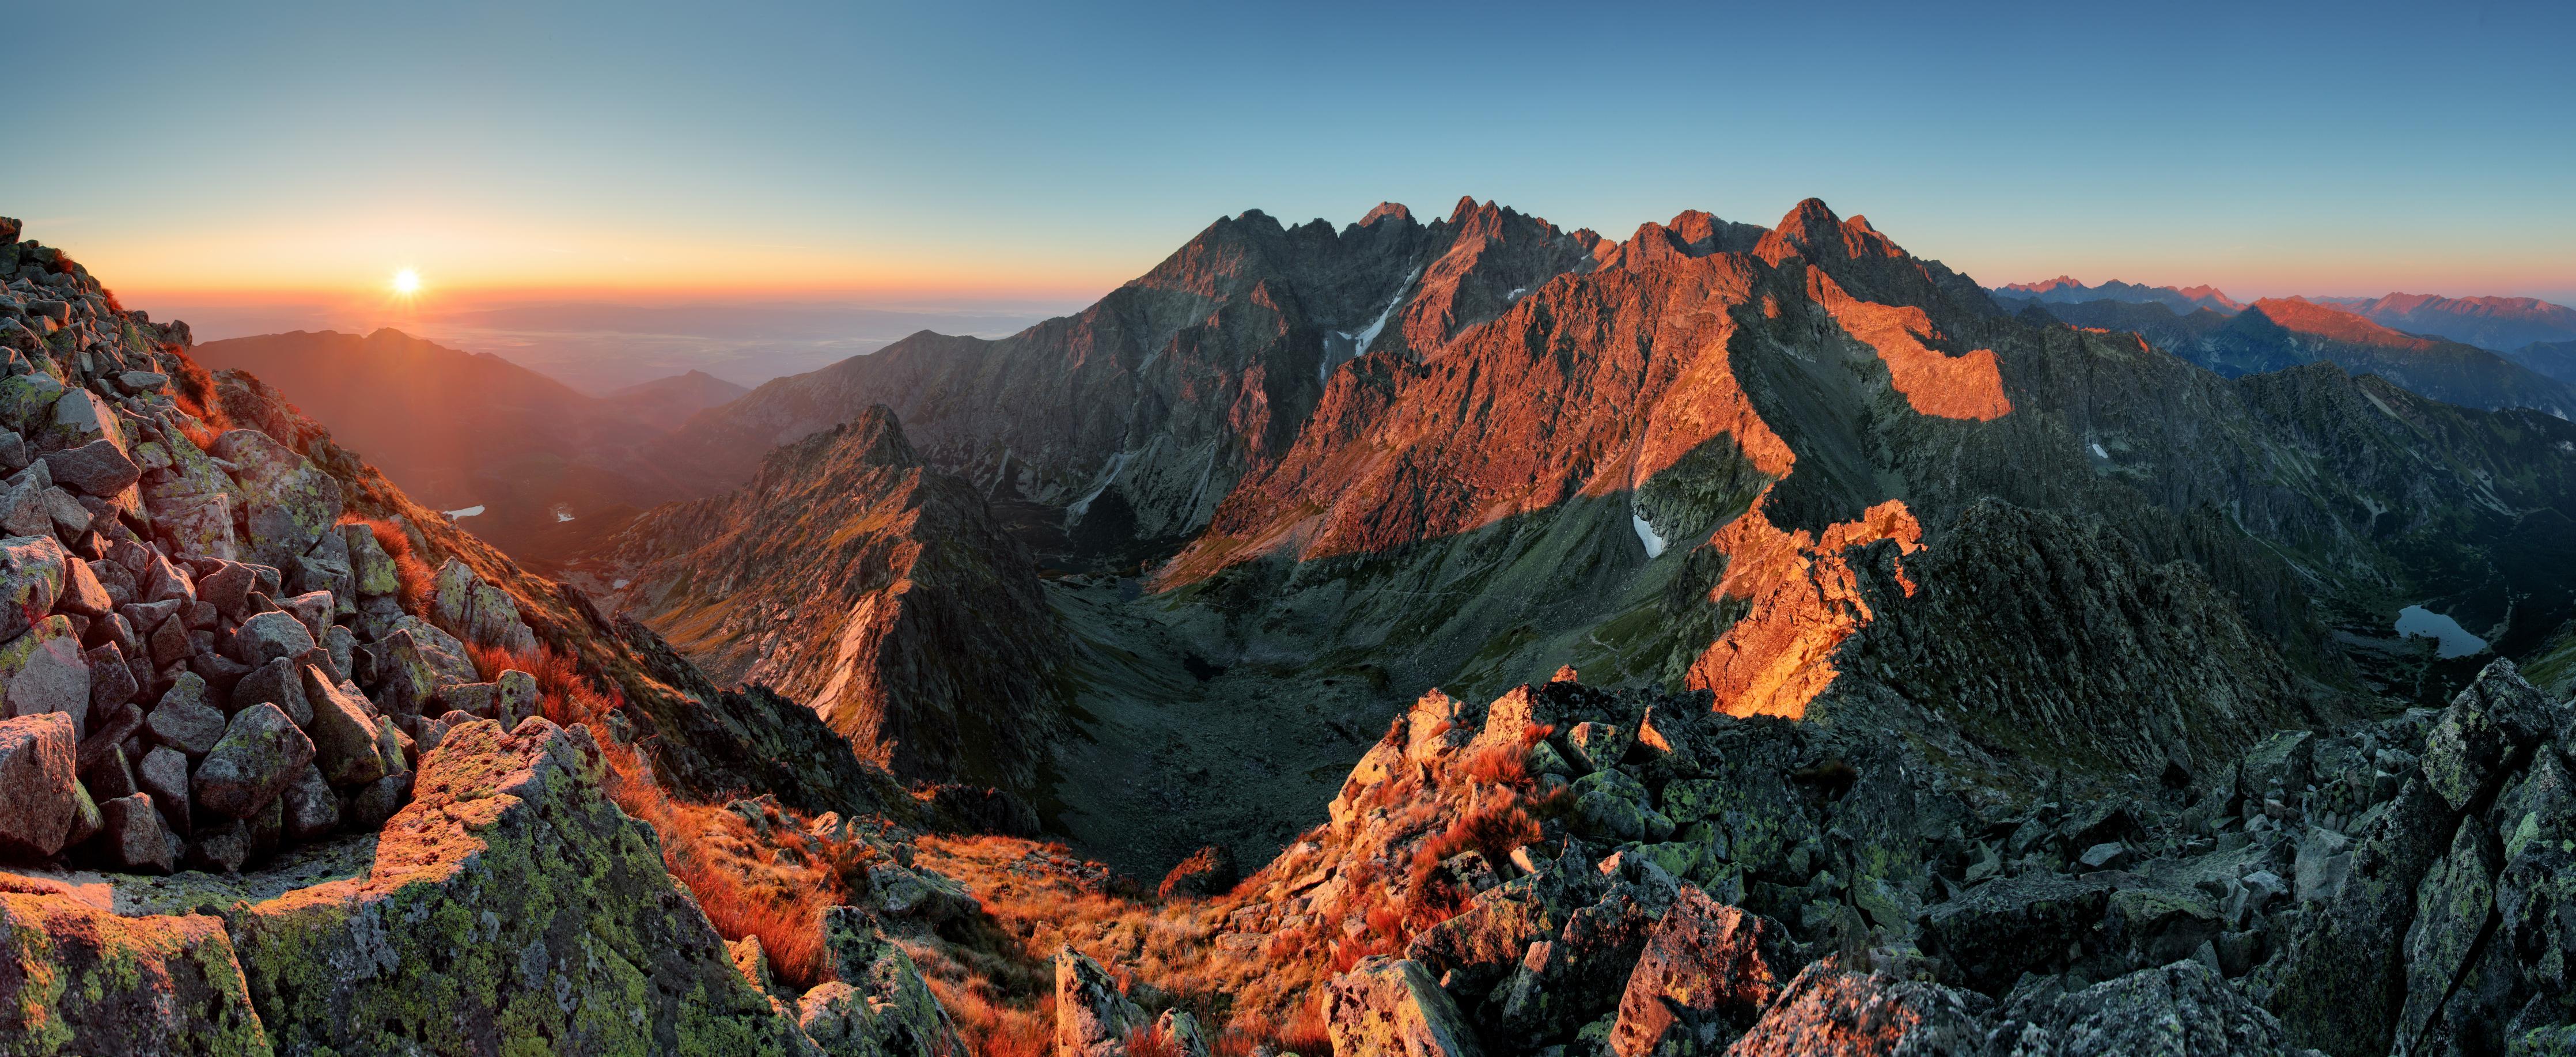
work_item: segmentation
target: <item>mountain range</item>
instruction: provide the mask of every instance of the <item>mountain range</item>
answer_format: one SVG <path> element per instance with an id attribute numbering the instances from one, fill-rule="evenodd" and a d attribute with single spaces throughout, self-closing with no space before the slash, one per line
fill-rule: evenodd
<path id="1" fill-rule="evenodd" d="M 29 625 L 0 649 L 13 714 L 0 728 L 0 823 L 54 813 L 1 834 L 0 908 L 49 945 L 11 947 L 18 979 L 67 981 L 15 1001 L 93 1052 L 145 1035 L 304 1052 L 501 1051 L 503 1036 L 563 1052 L 1602 1053 L 2542 1052 L 2576 1038 L 2576 1000 L 2561 972 L 2575 834 L 2576 434 L 2562 387 L 2473 347 L 2404 333 L 2329 305 L 2195 295 L 2010 300 L 1812 198 L 1766 227 L 1690 211 L 1614 239 L 1469 198 L 1430 222 L 1391 202 L 1344 226 L 1229 215 L 1090 308 L 998 340 L 928 334 L 735 396 L 696 380 L 582 405 L 497 366 L 391 335 L 299 337 L 320 353 L 207 375 L 184 328 L 125 310 L 59 252 L 8 237 L 1 416 L 39 456 L 11 477 L 1 578 Z M 531 438 L 521 449 L 670 499 L 586 533 L 542 576 L 414 502 L 329 415 L 401 416 L 385 363 L 492 384 L 423 383 L 432 406 Z M 136 689 L 100 708 L 57 686 L 71 669 Z M 129 733 L 101 741 L 21 702 L 55 702 Z M 432 468 L 522 457 L 458 435 Z M 2418 610 L 2457 628 L 2440 642 L 2402 632 Z M 300 376 L 335 371 L 340 395 L 305 397 Z"/>
<path id="2" fill-rule="evenodd" d="M 744 389 L 698 371 L 648 382 L 596 398 L 496 356 L 466 353 L 385 328 L 366 335 L 303 331 L 207 342 L 197 347 L 198 360 L 212 370 L 237 369 L 286 385 L 299 409 L 329 424 L 433 510 L 470 510 L 477 533 L 529 564 L 547 569 L 596 535 L 605 535 L 645 506 L 696 494 L 645 454 L 646 444 L 698 411 L 738 397 Z"/>

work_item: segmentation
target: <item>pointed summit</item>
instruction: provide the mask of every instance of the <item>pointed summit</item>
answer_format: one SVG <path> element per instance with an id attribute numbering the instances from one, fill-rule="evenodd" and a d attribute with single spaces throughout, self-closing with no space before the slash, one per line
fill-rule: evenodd
<path id="1" fill-rule="evenodd" d="M 1408 223 L 1415 220 L 1406 205 L 1389 201 L 1380 203 L 1361 218 L 1355 226 L 1362 228 L 1369 228 L 1382 219 L 1391 219 Z"/>

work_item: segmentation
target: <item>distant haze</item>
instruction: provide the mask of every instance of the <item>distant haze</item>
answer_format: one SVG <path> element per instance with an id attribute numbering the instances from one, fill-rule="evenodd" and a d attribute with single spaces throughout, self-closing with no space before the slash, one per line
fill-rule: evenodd
<path id="1" fill-rule="evenodd" d="M 594 395 L 696 369 L 746 387 L 869 352 L 921 330 L 987 337 L 1007 336 L 1045 318 L 1077 310 L 1082 305 L 1017 302 L 885 305 L 824 301 L 656 300 L 629 297 L 613 300 L 489 301 L 442 305 L 432 310 L 398 311 L 371 304 L 204 298 L 134 302 L 157 318 L 186 320 L 200 341 L 312 329 L 365 333 L 384 325 L 461 350 L 496 355 Z"/>

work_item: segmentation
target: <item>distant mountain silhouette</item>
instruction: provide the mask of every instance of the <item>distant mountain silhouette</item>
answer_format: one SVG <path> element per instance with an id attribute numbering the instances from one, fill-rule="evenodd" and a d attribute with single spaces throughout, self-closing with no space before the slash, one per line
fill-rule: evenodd
<path id="1" fill-rule="evenodd" d="M 442 510 L 483 509 L 463 519 L 478 534 L 534 567 L 548 567 L 570 547 L 615 529 L 643 507 L 686 495 L 640 450 L 693 412 L 741 393 L 740 387 L 697 372 L 635 386 L 606 398 L 592 397 L 494 355 L 468 353 L 386 328 L 366 335 L 302 331 L 208 342 L 198 346 L 198 359 L 211 369 L 245 369 L 273 385 L 302 410 L 366 456 L 423 503 Z"/>

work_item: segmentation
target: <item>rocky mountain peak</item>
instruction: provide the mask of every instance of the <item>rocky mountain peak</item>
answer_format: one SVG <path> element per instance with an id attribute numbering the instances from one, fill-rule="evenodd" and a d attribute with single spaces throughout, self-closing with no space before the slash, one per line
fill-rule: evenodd
<path id="1" fill-rule="evenodd" d="M 1384 220 L 1402 223 L 1412 223 L 1414 218 L 1409 209 L 1402 204 L 1389 201 L 1380 203 L 1358 220 L 1354 226 L 1360 228 L 1369 228 Z"/>

